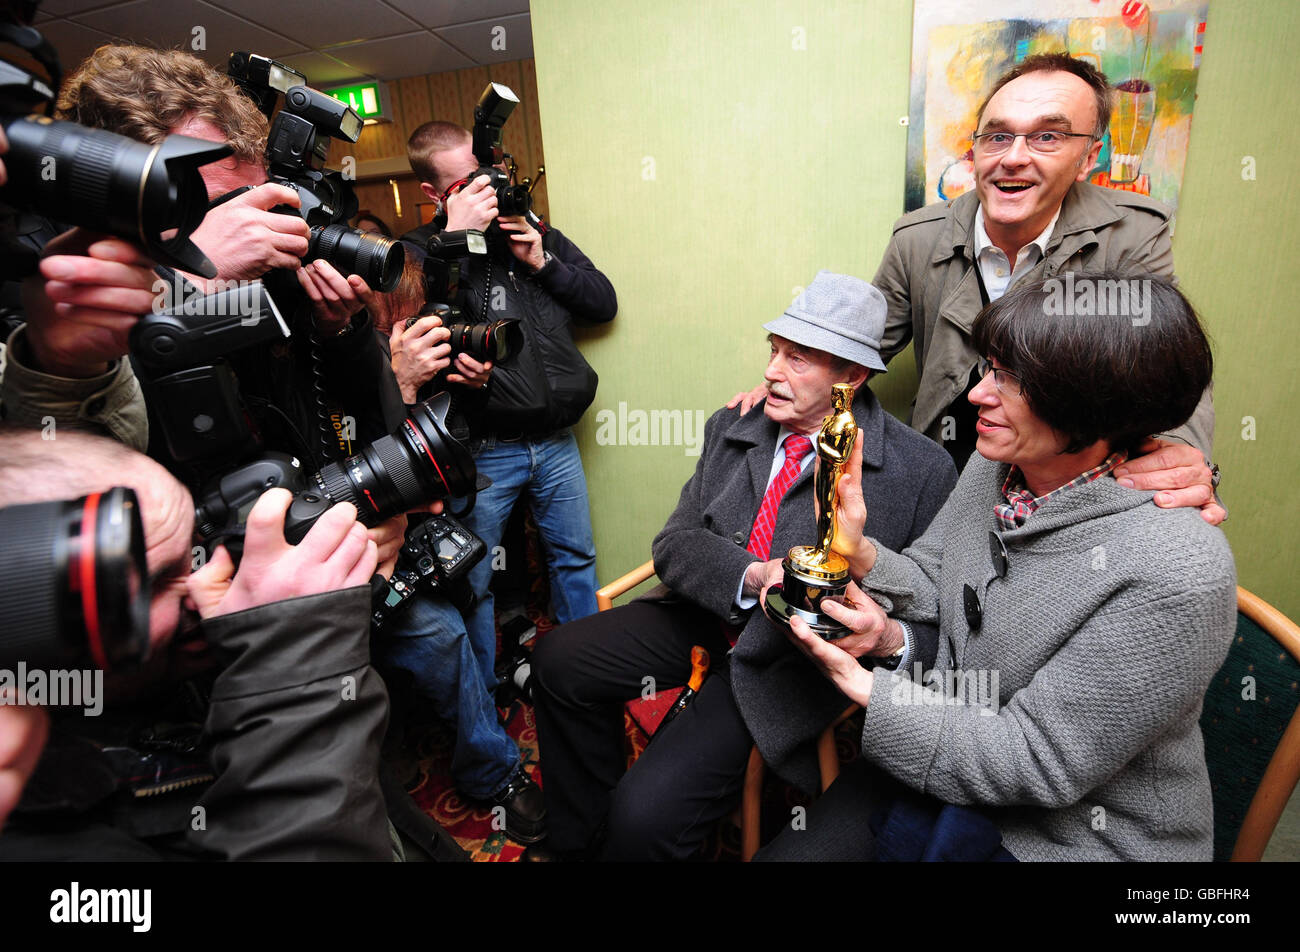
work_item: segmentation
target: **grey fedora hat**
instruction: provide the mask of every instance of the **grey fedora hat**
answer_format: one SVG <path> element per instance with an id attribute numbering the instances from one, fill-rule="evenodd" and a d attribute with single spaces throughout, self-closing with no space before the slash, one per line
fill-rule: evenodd
<path id="1" fill-rule="evenodd" d="M 885 327 L 887 306 L 882 294 L 868 282 L 856 277 L 837 274 L 823 270 L 818 273 L 813 281 L 794 301 L 780 317 L 764 325 L 765 330 L 806 347 L 823 351 L 879 372 L 887 370 L 878 350 Z"/>

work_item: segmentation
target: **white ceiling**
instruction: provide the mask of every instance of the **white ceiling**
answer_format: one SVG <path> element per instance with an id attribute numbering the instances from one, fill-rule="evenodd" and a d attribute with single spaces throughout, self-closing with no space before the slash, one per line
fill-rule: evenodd
<path id="1" fill-rule="evenodd" d="M 35 24 L 58 51 L 65 72 L 69 72 L 98 46 L 113 41 L 190 50 L 224 72 L 229 52 L 244 50 L 268 56 L 303 72 L 313 86 L 327 86 L 358 78 L 392 79 L 528 58 L 533 56 L 528 0 L 43 0 Z"/>

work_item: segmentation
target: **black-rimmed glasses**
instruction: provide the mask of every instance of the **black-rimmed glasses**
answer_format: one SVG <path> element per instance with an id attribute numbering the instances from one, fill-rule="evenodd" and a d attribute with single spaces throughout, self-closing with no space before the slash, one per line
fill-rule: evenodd
<path id="1" fill-rule="evenodd" d="M 1016 138 L 1024 137 L 1028 148 L 1035 153 L 1048 154 L 1060 151 L 1067 143 L 1070 138 L 1096 139 L 1092 134 L 1066 132 L 1058 130 L 1041 130 L 1029 133 L 989 132 L 973 135 L 974 149 L 985 155 L 994 155 L 1002 153 L 1010 149 Z"/>

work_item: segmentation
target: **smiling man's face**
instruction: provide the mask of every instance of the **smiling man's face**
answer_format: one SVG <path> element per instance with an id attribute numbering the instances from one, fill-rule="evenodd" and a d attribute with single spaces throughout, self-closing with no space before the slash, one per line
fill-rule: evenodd
<path id="1" fill-rule="evenodd" d="M 1033 153 L 1022 136 L 1006 151 L 989 157 L 975 149 L 976 192 L 984 212 L 985 226 L 990 238 L 1000 247 L 1010 245 L 1013 253 L 1041 233 L 1056 213 L 1071 185 L 1084 180 L 1095 162 L 1102 143 L 1084 138 L 1072 138 L 1060 151 L 1050 154 Z M 982 115 L 978 132 L 1029 133 L 1048 130 L 1093 134 L 1097 120 L 1096 102 L 1091 88 L 1079 77 L 1063 71 L 1038 71 L 1025 74 L 1006 84 L 991 98 Z"/>

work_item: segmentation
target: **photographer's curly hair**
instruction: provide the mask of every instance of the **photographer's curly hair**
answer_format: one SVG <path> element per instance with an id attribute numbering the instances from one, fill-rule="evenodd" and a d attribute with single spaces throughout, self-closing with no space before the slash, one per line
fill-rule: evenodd
<path id="1" fill-rule="evenodd" d="M 111 131 L 145 143 L 156 144 L 191 115 L 206 120 L 219 129 L 239 160 L 262 166 L 270 123 L 230 79 L 193 55 L 179 50 L 157 50 L 138 46 L 108 45 L 99 48 L 66 79 L 56 103 L 56 117 Z"/>

